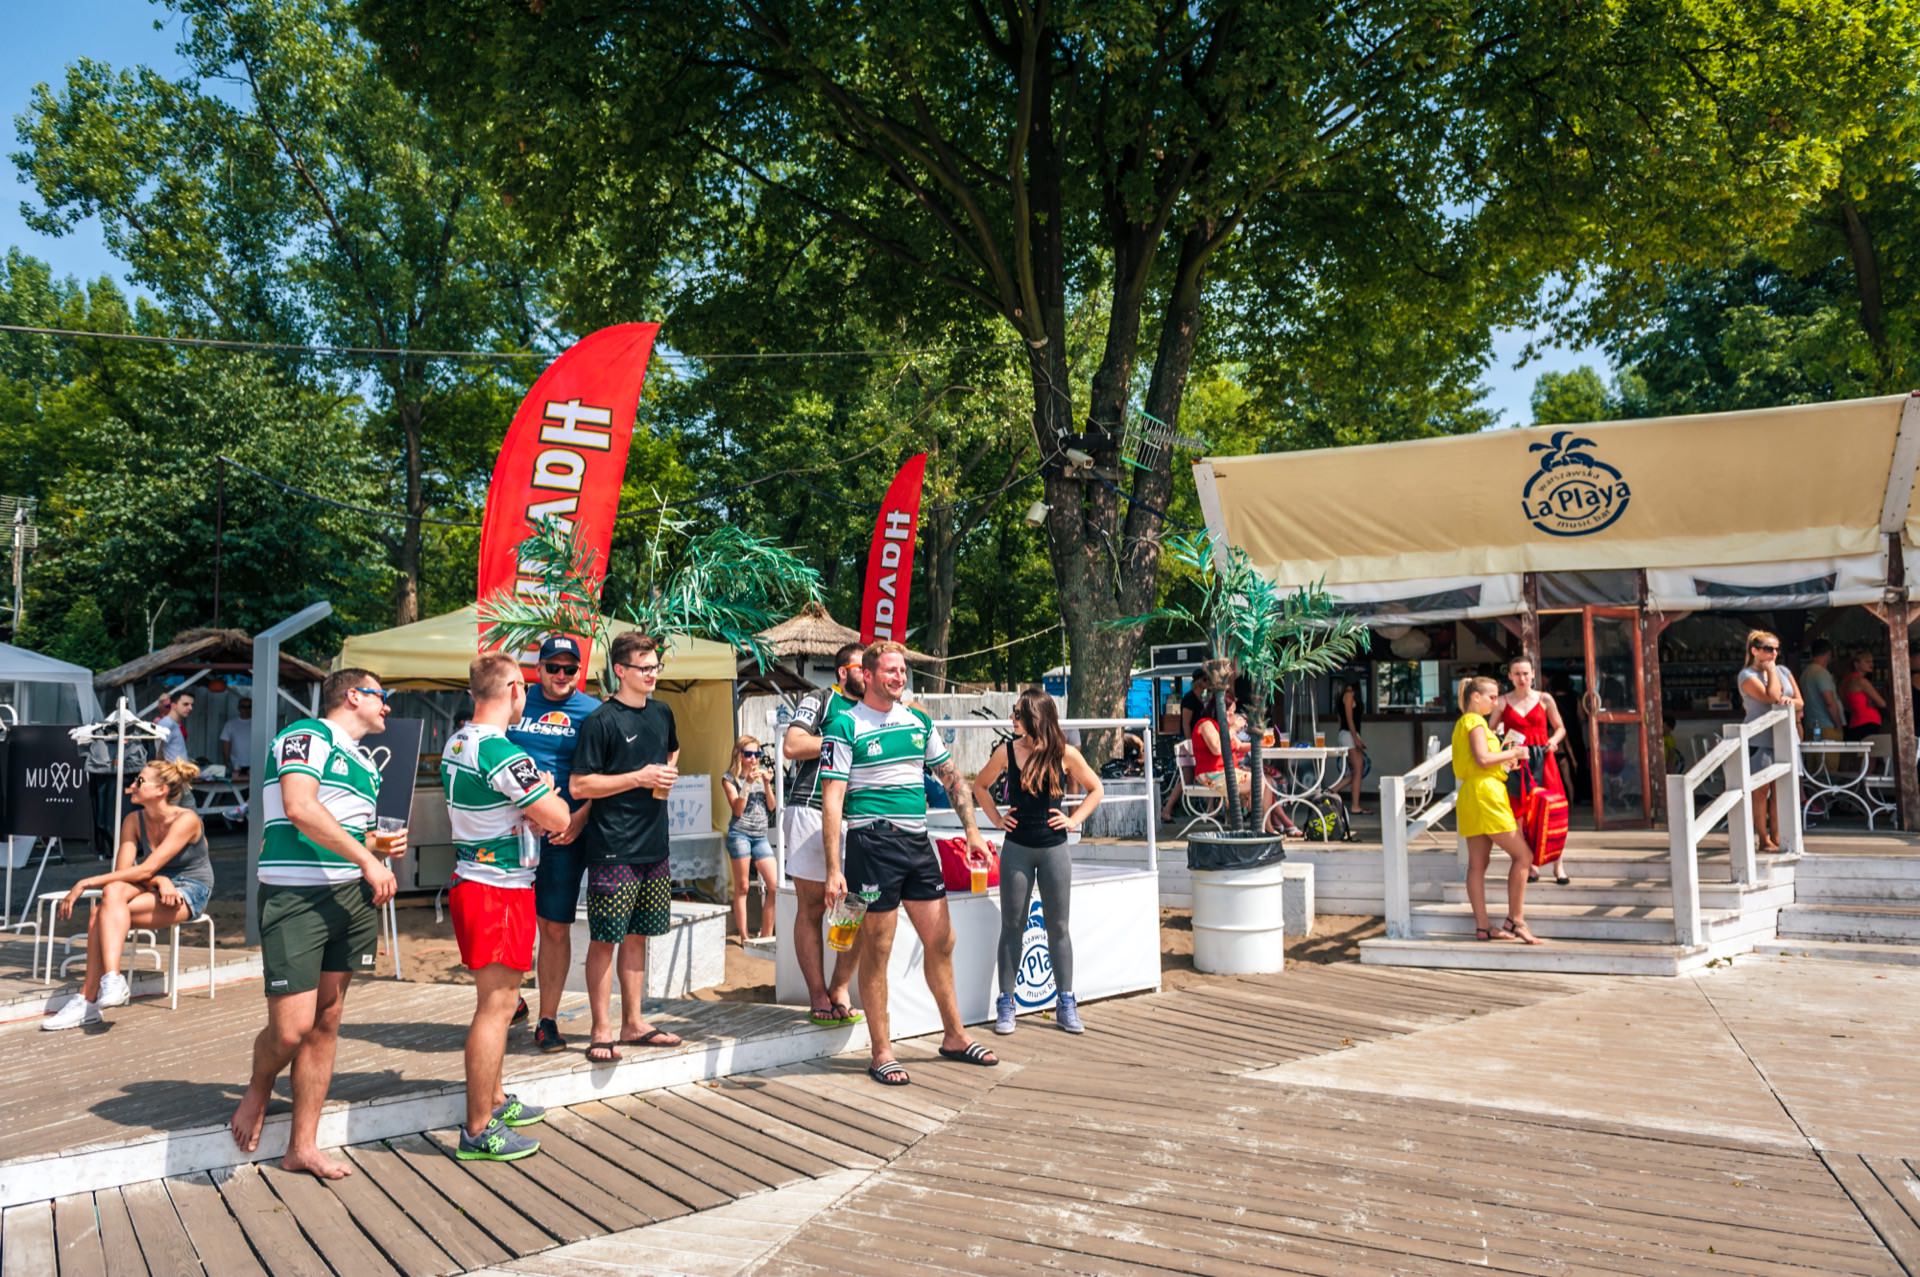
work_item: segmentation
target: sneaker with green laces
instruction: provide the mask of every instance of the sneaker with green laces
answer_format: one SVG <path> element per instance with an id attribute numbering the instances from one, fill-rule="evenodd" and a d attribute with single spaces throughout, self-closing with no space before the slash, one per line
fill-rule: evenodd
<path id="1" fill-rule="evenodd" d="M 537 1152 L 540 1146 L 538 1142 L 511 1129 L 496 1118 L 477 1136 L 472 1136 L 462 1129 L 455 1156 L 460 1160 L 482 1160 L 508 1162 L 522 1159 Z"/>
<path id="2" fill-rule="evenodd" d="M 544 1120 L 546 1110 L 542 1107 L 524 1103 L 516 1096 L 509 1094 L 503 1103 L 494 1109 L 491 1116 L 495 1120 L 509 1127 L 517 1128 L 536 1124 Z"/>

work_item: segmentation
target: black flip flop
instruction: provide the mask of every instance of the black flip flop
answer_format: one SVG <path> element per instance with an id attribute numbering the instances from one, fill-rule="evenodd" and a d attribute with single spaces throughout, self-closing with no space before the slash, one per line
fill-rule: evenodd
<path id="1" fill-rule="evenodd" d="M 591 1042 L 586 1051 L 586 1056 L 591 1063 L 602 1065 L 608 1065 L 620 1062 L 622 1058 L 615 1050 L 615 1042 Z M 601 1053 L 601 1058 L 596 1058 L 596 1052 Z"/>
<path id="2" fill-rule="evenodd" d="M 657 1045 L 665 1048 L 683 1044 L 683 1039 L 667 1030 L 655 1027 L 644 1034 L 633 1037 L 621 1039 L 620 1045 L 640 1047 L 649 1047 Z M 664 1037 L 671 1037 L 675 1040 L 671 1042 L 658 1041 Z"/>
<path id="3" fill-rule="evenodd" d="M 871 1079 L 885 1086 L 902 1086 L 909 1085 L 911 1080 L 905 1068 L 896 1060 L 890 1060 L 881 1064 L 868 1066 L 867 1071 Z"/>
<path id="4" fill-rule="evenodd" d="M 979 1042 L 971 1042 L 966 1048 L 958 1050 L 940 1047 L 937 1053 L 944 1059 L 987 1067 L 997 1066 L 999 1061 L 992 1051 Z"/>

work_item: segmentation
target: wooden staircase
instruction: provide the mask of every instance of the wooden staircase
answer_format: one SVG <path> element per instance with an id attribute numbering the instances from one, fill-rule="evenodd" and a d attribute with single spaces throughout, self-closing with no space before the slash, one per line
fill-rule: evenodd
<path id="1" fill-rule="evenodd" d="M 1445 883 L 1414 888 L 1410 936 L 1366 940 L 1360 946 L 1363 964 L 1624 975 L 1678 975 L 1753 949 L 1775 937 L 1782 911 L 1795 905 L 1795 876 L 1805 861 L 1798 855 L 1761 857 L 1755 883 L 1732 882 L 1731 859 L 1725 848 L 1700 853 L 1701 944 L 1676 944 L 1670 854 L 1661 835 L 1579 834 L 1570 845 L 1565 859 L 1573 884 L 1557 887 L 1549 873 L 1528 889 L 1525 913 L 1532 930 L 1550 943 L 1539 946 L 1477 941 L 1462 870 L 1457 863 Z M 1495 872 L 1488 878 L 1488 909 L 1495 922 L 1507 913 L 1505 875 Z M 1505 868 L 1505 855 L 1495 852 L 1495 869 Z"/>
<path id="2" fill-rule="evenodd" d="M 1791 957 L 1920 965 L 1920 858 L 1913 855 L 1866 855 L 1824 854 L 1808 857 L 1797 882 L 1795 903 L 1781 912 L 1778 935 L 1759 946 L 1761 952 Z"/>

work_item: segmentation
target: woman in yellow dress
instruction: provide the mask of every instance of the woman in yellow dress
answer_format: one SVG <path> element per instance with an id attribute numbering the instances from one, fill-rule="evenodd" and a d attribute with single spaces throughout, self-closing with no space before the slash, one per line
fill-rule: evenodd
<path id="1" fill-rule="evenodd" d="M 1523 901 L 1532 854 L 1519 830 L 1508 796 L 1506 777 L 1509 764 L 1526 759 L 1525 747 L 1502 747 L 1487 722 L 1501 691 L 1495 679 L 1485 676 L 1462 679 L 1457 696 L 1462 713 L 1452 734 L 1452 765 L 1458 787 L 1457 815 L 1459 832 L 1468 842 L 1467 890 L 1475 918 L 1477 940 L 1516 939 L 1530 945 L 1543 943 L 1530 930 L 1523 919 Z M 1507 887 L 1508 915 L 1500 927 L 1492 926 L 1487 910 L 1485 877 L 1496 844 L 1510 856 Z"/>

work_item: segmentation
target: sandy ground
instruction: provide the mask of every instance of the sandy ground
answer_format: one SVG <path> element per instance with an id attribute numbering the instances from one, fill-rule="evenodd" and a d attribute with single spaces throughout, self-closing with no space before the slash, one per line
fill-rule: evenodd
<path id="1" fill-rule="evenodd" d="M 1359 940 L 1383 934 L 1383 920 L 1375 917 L 1331 915 L 1321 915 L 1316 918 L 1313 933 L 1303 940 L 1294 938 L 1289 942 L 1288 965 L 1293 966 L 1303 962 L 1317 964 L 1357 960 Z M 1175 990 L 1217 979 L 1198 972 L 1193 968 L 1191 915 L 1190 910 L 1162 909 L 1161 914 L 1161 941 L 1163 984 L 1166 989 Z"/>

